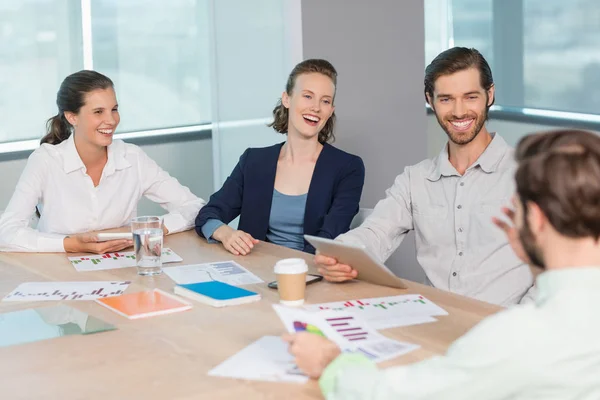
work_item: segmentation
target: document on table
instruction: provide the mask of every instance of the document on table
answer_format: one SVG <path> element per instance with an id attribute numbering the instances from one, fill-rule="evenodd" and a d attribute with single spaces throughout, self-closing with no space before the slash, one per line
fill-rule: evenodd
<path id="1" fill-rule="evenodd" d="M 204 282 L 215 280 L 236 286 L 240 286 L 259 283 L 263 283 L 264 281 L 239 264 L 233 261 L 227 261 L 223 262 L 217 262 L 200 264 L 176 266 L 174 267 L 163 268 L 164 273 L 168 275 L 173 280 L 178 284 L 186 284 Z"/>
<path id="2" fill-rule="evenodd" d="M 106 297 L 122 295 L 131 282 L 129 281 L 114 282 L 106 281 L 89 281 L 87 282 L 29 282 L 21 284 L 12 292 L 5 297 L 2 301 L 45 301 L 68 300 L 93 300 Z"/>
<path id="3" fill-rule="evenodd" d="M 357 315 L 343 312 L 328 310 L 313 312 L 298 308 L 287 307 L 275 304 L 273 307 L 283 323 L 287 331 L 293 333 L 305 331 L 323 336 L 333 341 L 345 352 L 360 352 L 376 363 L 394 358 L 415 350 L 420 346 L 390 339 L 380 334 Z"/>
<path id="4" fill-rule="evenodd" d="M 135 252 L 131 251 L 123 252 L 108 253 L 100 255 L 92 255 L 76 257 L 67 257 L 76 270 L 80 272 L 113 269 L 132 267 L 136 267 L 136 259 Z M 182 258 L 169 248 L 163 248 L 161 258 L 162 263 L 179 262 L 184 260 Z"/>
<path id="5" fill-rule="evenodd" d="M 210 371 L 207 375 L 214 376 L 236 378 L 241 379 L 266 381 L 303 383 L 307 381 L 308 377 L 300 373 L 295 365 L 293 356 L 289 355 L 287 343 L 283 342 L 280 337 L 274 336 L 264 336 L 229 358 Z"/>
<path id="6" fill-rule="evenodd" d="M 347 313 L 360 316 L 364 320 L 374 329 L 384 329 L 388 328 L 412 325 L 437 321 L 433 316 L 449 315 L 446 311 L 421 295 L 415 294 L 403 295 L 386 297 L 362 299 L 327 303 L 307 305 L 304 308 L 311 311 L 328 310 Z"/>

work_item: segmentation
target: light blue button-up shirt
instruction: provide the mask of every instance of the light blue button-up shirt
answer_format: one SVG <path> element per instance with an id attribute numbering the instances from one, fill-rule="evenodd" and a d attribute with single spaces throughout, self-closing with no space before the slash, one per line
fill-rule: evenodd
<path id="1" fill-rule="evenodd" d="M 461 176 L 449 161 L 447 144 L 437 157 L 406 168 L 386 192 L 386 197 L 377 204 L 373 212 L 360 227 L 337 237 L 341 241 L 364 245 L 374 255 L 382 261 L 386 260 L 400 244 L 410 230 L 415 230 L 416 236 L 417 261 L 424 269 L 430 284 L 438 288 L 492 303 L 506 305 L 518 303 L 532 286 L 533 280 L 531 270 L 516 257 L 503 232 L 492 223 L 492 216 L 501 216 L 501 207 L 509 204 L 515 190 L 514 175 L 516 168 L 513 151 L 499 134 L 493 134 L 493 139 L 475 163 Z"/>

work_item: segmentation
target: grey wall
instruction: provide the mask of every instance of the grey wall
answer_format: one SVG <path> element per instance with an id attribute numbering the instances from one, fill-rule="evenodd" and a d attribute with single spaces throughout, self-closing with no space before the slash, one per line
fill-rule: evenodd
<path id="1" fill-rule="evenodd" d="M 196 195 L 208 201 L 209 197 L 213 193 L 212 148 L 212 142 L 210 138 L 195 140 L 142 145 L 141 148 L 165 170 L 178 179 L 180 183 L 189 188 Z M 166 212 L 158 205 L 144 198 L 139 203 L 138 214 L 162 215 Z"/>
<path id="2" fill-rule="evenodd" d="M 396 0 L 302 0 L 303 58 L 325 58 L 332 62 L 338 71 L 338 90 L 336 100 L 336 112 L 338 120 L 336 145 L 342 149 L 361 156 L 366 165 L 366 178 L 361 207 L 373 207 L 405 166 L 419 162 L 427 156 L 426 118 L 423 95 L 424 49 L 424 11 L 423 0 L 400 1 Z M 401 276 L 417 281 L 423 281 L 422 270 L 415 261 L 414 236 L 410 235 L 386 264 Z"/>
<path id="3" fill-rule="evenodd" d="M 183 185 L 188 186 L 193 193 L 207 200 L 213 190 L 212 165 L 212 151 L 211 140 L 208 138 L 196 140 L 166 142 L 158 144 L 147 144 L 139 146 L 164 169 L 177 178 Z M 24 158 L 9 160 L 0 158 L 0 210 L 4 209 L 9 201 L 22 171 L 28 159 Z M 160 215 L 164 214 L 164 209 L 144 198 L 140 203 L 138 213 Z"/>

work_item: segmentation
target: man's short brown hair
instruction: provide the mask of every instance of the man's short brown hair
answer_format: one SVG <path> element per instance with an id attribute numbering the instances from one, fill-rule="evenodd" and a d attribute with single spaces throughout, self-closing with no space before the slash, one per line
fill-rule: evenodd
<path id="1" fill-rule="evenodd" d="M 528 135 L 519 142 L 516 152 L 516 159 L 519 165 L 516 175 L 517 191 L 525 211 L 528 202 L 533 202 L 537 204 L 559 234 L 574 238 L 593 237 L 596 241 L 600 236 L 600 137 L 591 132 L 580 130 L 558 130 L 542 133 Z"/>

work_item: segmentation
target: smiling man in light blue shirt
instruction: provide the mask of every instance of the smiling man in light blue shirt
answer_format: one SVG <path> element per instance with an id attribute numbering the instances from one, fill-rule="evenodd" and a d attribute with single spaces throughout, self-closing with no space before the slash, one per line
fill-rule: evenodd
<path id="1" fill-rule="evenodd" d="M 415 364 L 380 370 L 367 359 L 356 354 L 342 354 L 335 344 L 320 336 L 304 333 L 285 337 L 299 367 L 313 378 L 318 378 L 326 399 L 476 400 L 525 399 L 559 400 L 600 399 L 600 227 L 600 138 L 593 133 L 573 130 L 545 133 L 528 136 L 519 143 L 516 156 L 519 165 L 516 174 L 517 195 L 515 201 L 516 211 L 504 209 L 514 225 L 496 220 L 497 224 L 504 230 L 515 252 L 525 263 L 540 265 L 547 270 L 536 278 L 538 291 L 534 303 L 511 308 L 486 319 L 452 345 L 446 355 L 434 357 Z"/>

